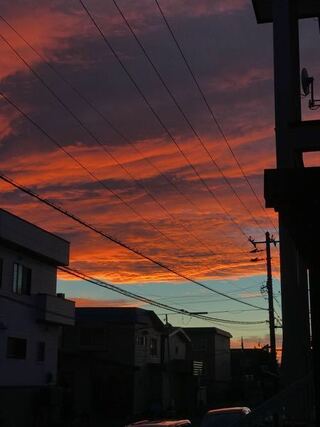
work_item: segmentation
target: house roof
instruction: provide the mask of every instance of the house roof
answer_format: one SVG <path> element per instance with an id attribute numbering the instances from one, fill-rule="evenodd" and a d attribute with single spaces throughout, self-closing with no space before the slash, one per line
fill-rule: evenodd
<path id="1" fill-rule="evenodd" d="M 184 330 L 183 328 L 178 328 L 178 327 L 176 328 L 172 328 L 171 332 L 169 333 L 169 337 L 171 337 L 178 334 L 179 335 L 187 342 L 191 342 L 191 340 L 190 338 Z"/>
<path id="2" fill-rule="evenodd" d="M 187 327 L 183 329 L 192 340 L 192 335 L 212 334 L 224 336 L 228 338 L 232 338 L 232 335 L 228 332 L 215 327 Z"/>
<path id="3" fill-rule="evenodd" d="M 97 322 L 102 323 L 123 324 L 146 324 L 148 320 L 152 322 L 154 328 L 161 331 L 164 330 L 164 325 L 157 315 L 153 311 L 135 307 L 89 307 L 91 308 L 84 307 L 76 308 L 76 322 L 84 323 Z"/>

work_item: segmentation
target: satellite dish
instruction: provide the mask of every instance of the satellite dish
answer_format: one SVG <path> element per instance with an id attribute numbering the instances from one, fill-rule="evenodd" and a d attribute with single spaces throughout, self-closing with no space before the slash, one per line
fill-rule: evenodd
<path id="1" fill-rule="evenodd" d="M 312 85 L 313 81 L 313 77 L 309 77 L 308 72 L 306 68 L 303 68 L 301 74 L 301 82 L 303 91 L 305 96 L 309 95 L 310 91 L 310 86 Z"/>

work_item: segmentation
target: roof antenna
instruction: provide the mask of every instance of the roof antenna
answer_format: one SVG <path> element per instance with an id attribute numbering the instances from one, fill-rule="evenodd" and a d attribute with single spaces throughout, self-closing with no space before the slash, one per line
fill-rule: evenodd
<path id="1" fill-rule="evenodd" d="M 308 103 L 309 109 L 314 110 L 319 108 L 320 106 L 320 100 L 314 98 L 314 79 L 311 75 L 310 77 L 306 68 L 303 68 L 301 72 L 301 84 L 304 95 L 307 96 L 310 94 L 311 98 Z"/>

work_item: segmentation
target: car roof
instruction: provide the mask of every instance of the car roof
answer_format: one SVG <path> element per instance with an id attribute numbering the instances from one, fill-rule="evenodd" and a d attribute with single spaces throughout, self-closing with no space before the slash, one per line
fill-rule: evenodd
<path id="1" fill-rule="evenodd" d="M 187 426 L 191 426 L 191 424 L 190 420 L 185 419 L 183 420 L 157 420 L 151 421 L 147 420 L 136 422 L 127 426 L 128 427 L 170 427 Z"/>
<path id="2" fill-rule="evenodd" d="M 226 408 L 222 408 L 210 410 L 207 413 L 207 415 L 215 414 L 234 413 L 238 413 L 247 415 L 248 414 L 251 412 L 250 408 L 246 407 L 228 407 Z"/>

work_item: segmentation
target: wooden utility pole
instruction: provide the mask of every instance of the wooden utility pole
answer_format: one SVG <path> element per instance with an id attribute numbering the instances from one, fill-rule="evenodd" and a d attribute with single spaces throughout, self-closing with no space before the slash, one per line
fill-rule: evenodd
<path id="1" fill-rule="evenodd" d="M 274 373 L 277 374 L 277 363 L 276 344 L 275 325 L 274 306 L 273 289 L 272 268 L 271 245 L 272 244 L 276 245 L 280 241 L 276 241 L 273 237 L 270 237 L 270 232 L 265 232 L 265 241 L 256 241 L 251 238 L 249 240 L 254 246 L 257 251 L 257 245 L 261 244 L 265 245 L 266 257 L 267 281 L 266 285 L 268 298 L 269 325 L 270 348 L 270 352 L 272 360 L 272 368 Z"/>
<path id="2" fill-rule="evenodd" d="M 266 254 L 267 276 L 267 288 L 268 298 L 269 320 L 270 342 L 270 351 L 272 359 L 273 369 L 277 371 L 277 363 L 276 344 L 275 327 L 274 306 L 273 289 L 272 274 L 271 255 L 270 242 L 271 244 L 270 233 L 266 231 L 266 242 L 265 240 L 266 248 Z"/>

